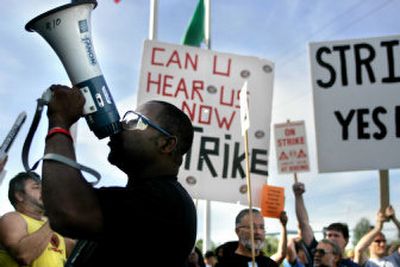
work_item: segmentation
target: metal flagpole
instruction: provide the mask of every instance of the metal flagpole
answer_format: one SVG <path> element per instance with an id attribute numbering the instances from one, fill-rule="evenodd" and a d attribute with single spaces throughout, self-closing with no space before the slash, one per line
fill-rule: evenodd
<path id="1" fill-rule="evenodd" d="M 211 204 L 210 200 L 204 200 L 206 201 L 205 205 L 204 220 L 204 236 L 203 249 L 203 253 L 204 253 L 211 248 L 210 242 L 211 232 L 210 234 L 211 218 Z M 210 37 L 211 21 L 211 14 L 210 12 L 211 8 L 210 4 L 210 0 L 204 0 L 205 8 L 205 33 L 204 31 L 205 39 L 205 43 L 207 47 L 207 49 L 211 50 L 211 41 Z"/>
<path id="2" fill-rule="evenodd" d="M 211 209 L 210 200 L 205 200 L 205 206 L 204 219 L 203 221 L 204 225 L 203 250 L 203 254 L 205 254 L 205 252 L 211 248 L 210 241 L 210 234 L 211 216 Z"/>
<path id="3" fill-rule="evenodd" d="M 211 33 L 211 11 L 210 0 L 204 0 L 205 6 L 205 43 L 208 49 L 210 50 L 211 48 L 211 37 L 210 39 Z"/>
<path id="4" fill-rule="evenodd" d="M 150 9 L 149 28 L 149 40 L 157 40 L 158 26 L 158 0 L 150 0 Z"/>

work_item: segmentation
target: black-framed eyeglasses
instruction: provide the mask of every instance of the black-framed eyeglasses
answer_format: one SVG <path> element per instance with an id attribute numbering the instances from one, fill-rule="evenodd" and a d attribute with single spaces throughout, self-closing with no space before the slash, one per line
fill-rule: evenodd
<path id="1" fill-rule="evenodd" d="M 254 224 L 253 227 L 254 230 L 260 229 L 259 230 L 265 231 L 265 226 L 261 224 L 257 225 L 259 224 Z M 247 230 L 250 230 L 250 225 L 240 225 L 236 227 L 241 228 L 243 228 Z"/>
<path id="2" fill-rule="evenodd" d="M 125 113 L 121 122 L 122 126 L 123 129 L 128 130 L 139 130 L 143 131 L 144 130 L 149 126 L 157 130 L 163 134 L 168 137 L 173 137 L 173 135 L 156 124 L 142 114 L 138 112 L 130 110 Z"/>
<path id="3" fill-rule="evenodd" d="M 326 255 L 327 254 L 332 253 L 332 251 L 327 251 L 321 248 L 317 249 L 314 249 L 313 251 L 314 253 L 312 254 L 317 254 L 317 253 L 321 255 L 322 256 Z"/>

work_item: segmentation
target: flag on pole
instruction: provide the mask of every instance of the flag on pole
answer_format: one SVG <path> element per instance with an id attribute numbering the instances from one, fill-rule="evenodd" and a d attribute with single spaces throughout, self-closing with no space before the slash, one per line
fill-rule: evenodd
<path id="1" fill-rule="evenodd" d="M 240 92 L 240 96 L 239 94 L 240 100 L 240 111 L 242 136 L 244 136 L 246 131 L 248 130 L 250 126 L 249 113 L 248 106 L 247 87 L 247 80 L 246 80 Z"/>
<path id="2" fill-rule="evenodd" d="M 205 9 L 204 0 L 199 0 L 194 14 L 192 18 L 184 36 L 182 42 L 185 45 L 195 46 L 200 47 L 201 43 L 205 40 Z"/>

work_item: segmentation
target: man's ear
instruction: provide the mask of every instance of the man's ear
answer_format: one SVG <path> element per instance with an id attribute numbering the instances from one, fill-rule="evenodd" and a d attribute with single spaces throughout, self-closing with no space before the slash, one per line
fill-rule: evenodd
<path id="1" fill-rule="evenodd" d="M 163 140 L 160 147 L 161 147 L 162 152 L 167 154 L 172 153 L 176 148 L 178 139 L 174 136 L 171 137 L 165 138 L 163 138 Z"/>
<path id="2" fill-rule="evenodd" d="M 23 193 L 18 191 L 14 193 L 15 198 L 18 202 L 22 202 L 24 198 L 23 195 Z"/>
<path id="3" fill-rule="evenodd" d="M 237 226 L 235 229 L 235 233 L 239 236 L 239 228 Z"/>

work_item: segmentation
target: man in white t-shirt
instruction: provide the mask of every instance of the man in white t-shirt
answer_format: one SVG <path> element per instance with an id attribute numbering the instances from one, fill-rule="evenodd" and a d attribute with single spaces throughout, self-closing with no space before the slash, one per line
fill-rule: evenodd
<path id="1" fill-rule="evenodd" d="M 354 257 L 354 261 L 365 267 L 400 267 L 396 262 L 396 257 L 395 253 L 388 257 L 386 251 L 387 251 L 386 238 L 382 232 L 383 224 L 391 219 L 400 230 L 400 225 L 395 215 L 394 210 L 391 206 L 388 206 L 384 212 L 379 211 L 377 214 L 375 226 L 365 235 L 363 236 L 357 244 L 354 251 L 355 253 Z M 366 254 L 368 248 L 370 256 L 369 259 Z"/>

